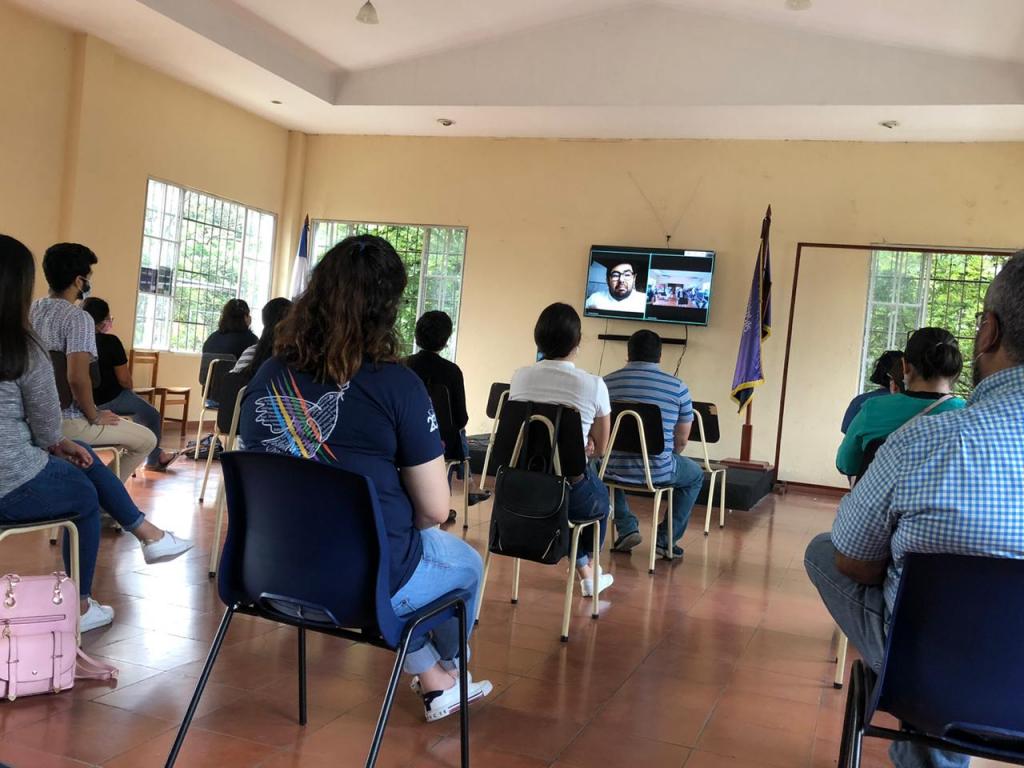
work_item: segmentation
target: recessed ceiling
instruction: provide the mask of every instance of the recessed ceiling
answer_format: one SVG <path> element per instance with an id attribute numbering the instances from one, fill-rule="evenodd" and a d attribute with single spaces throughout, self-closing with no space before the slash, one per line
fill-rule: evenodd
<path id="1" fill-rule="evenodd" d="M 791 12 L 783 0 L 374 0 L 381 24 L 369 27 L 354 20 L 362 0 L 39 0 L 13 0 L 27 9 L 108 41 L 129 56 L 288 127 L 316 133 L 594 138 L 690 138 L 839 139 L 881 141 L 977 141 L 1024 140 L 1024 1 L 1003 0 L 815 0 L 807 11 Z M 456 121 L 446 128 L 436 121 L 440 115 Z M 892 119 L 900 124 L 891 130 L 878 124 Z"/>

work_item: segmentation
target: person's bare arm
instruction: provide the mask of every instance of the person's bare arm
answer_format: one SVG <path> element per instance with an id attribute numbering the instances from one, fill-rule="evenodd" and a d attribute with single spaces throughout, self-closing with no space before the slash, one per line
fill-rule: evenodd
<path id="1" fill-rule="evenodd" d="M 673 430 L 674 448 L 676 453 L 681 454 L 688 442 L 693 422 L 677 422 Z"/>
<path id="2" fill-rule="evenodd" d="M 851 558 L 837 551 L 836 556 L 836 566 L 840 573 L 861 584 L 868 585 L 881 585 L 884 581 L 889 560 L 864 561 Z"/>
<path id="3" fill-rule="evenodd" d="M 589 439 L 593 444 L 593 455 L 598 457 L 603 456 L 607 448 L 610 432 L 610 415 L 605 415 L 596 417 L 592 425 L 589 435 Z"/>
<path id="4" fill-rule="evenodd" d="M 126 364 L 115 366 L 114 370 L 115 376 L 118 382 L 123 389 L 129 390 L 133 390 L 133 382 L 131 373 L 128 365 Z"/>
<path id="5" fill-rule="evenodd" d="M 109 424 L 116 424 L 120 419 L 108 411 L 99 411 L 94 401 L 92 383 L 90 372 L 91 357 L 88 352 L 74 352 L 67 355 L 68 382 L 76 405 L 90 423 Z"/>
<path id="6" fill-rule="evenodd" d="M 446 521 L 448 517 L 449 490 L 445 474 L 443 457 L 439 457 L 420 465 L 402 468 L 400 474 L 402 483 L 412 502 L 416 527 L 420 529 L 430 528 Z"/>

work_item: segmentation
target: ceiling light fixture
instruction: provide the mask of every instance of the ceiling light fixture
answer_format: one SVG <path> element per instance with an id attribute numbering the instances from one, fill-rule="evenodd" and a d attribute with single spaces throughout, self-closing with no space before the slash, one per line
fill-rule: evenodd
<path id="1" fill-rule="evenodd" d="M 785 6 L 788 10 L 795 11 L 801 11 L 809 9 L 812 4 L 812 0 L 786 0 Z"/>
<path id="2" fill-rule="evenodd" d="M 379 23 L 378 13 L 371 0 L 366 0 L 357 13 L 356 20 L 361 23 L 375 25 Z"/>
<path id="3" fill-rule="evenodd" d="M 281 105 L 283 101 L 275 99 L 270 102 L 274 105 Z"/>
<path id="4" fill-rule="evenodd" d="M 899 127 L 900 123 L 895 120 L 887 120 L 883 121 L 879 121 L 878 125 L 887 129 L 893 129 Z"/>
<path id="5" fill-rule="evenodd" d="M 449 127 L 455 124 L 455 121 L 447 118 L 439 118 L 435 121 L 444 127 Z"/>

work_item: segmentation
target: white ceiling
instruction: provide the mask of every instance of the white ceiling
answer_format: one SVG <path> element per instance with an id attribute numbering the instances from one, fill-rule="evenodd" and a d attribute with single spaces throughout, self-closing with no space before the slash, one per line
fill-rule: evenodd
<path id="1" fill-rule="evenodd" d="M 353 20 L 361 0 L 12 0 L 23 7 L 111 42 L 128 55 L 290 128 L 317 133 L 604 138 L 777 138 L 889 141 L 1024 141 L 1024 1 L 1008 0 L 815 0 L 808 11 L 787 11 L 782 0 L 374 0 L 382 23 L 369 27 Z M 898 129 L 883 129 L 878 122 L 900 120 Z M 436 124 L 440 116 L 456 120 L 449 129 Z"/>

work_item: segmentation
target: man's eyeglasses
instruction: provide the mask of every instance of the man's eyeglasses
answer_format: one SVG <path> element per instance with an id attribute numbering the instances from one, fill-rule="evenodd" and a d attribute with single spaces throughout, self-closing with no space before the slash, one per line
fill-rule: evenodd
<path id="1" fill-rule="evenodd" d="M 622 272 L 616 271 L 609 273 L 609 277 L 614 280 L 627 279 L 631 279 L 635 277 L 635 273 L 631 270 L 627 270 Z"/>

